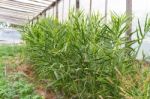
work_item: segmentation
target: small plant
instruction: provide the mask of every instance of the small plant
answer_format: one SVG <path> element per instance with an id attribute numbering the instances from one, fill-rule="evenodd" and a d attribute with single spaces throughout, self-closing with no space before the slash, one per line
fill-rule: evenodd
<path id="1" fill-rule="evenodd" d="M 22 52 L 22 46 L 12 45 L 13 46 L 7 45 L 1 45 L 0 48 L 0 99 L 42 99 L 42 97 L 36 94 L 34 90 L 34 86 L 33 85 L 28 83 L 28 82 L 25 78 L 25 76 L 21 73 L 17 73 L 13 72 L 15 73 L 6 74 L 6 69 L 5 64 L 6 66 L 5 62 L 11 57 L 15 57 L 18 54 Z M 12 64 L 10 65 L 14 65 L 16 64 Z M 14 67 L 10 67 L 8 68 L 12 68 Z M 12 72 L 11 70 L 10 72 Z"/>
<path id="2" fill-rule="evenodd" d="M 0 98 L 5 99 L 42 99 L 42 97 L 41 97 L 34 92 L 33 85 L 29 84 L 28 83 L 21 74 L 17 73 L 19 74 L 10 75 L 10 76 L 6 78 L 2 77 L 4 78 L 1 78 L 0 85 Z"/>
<path id="3" fill-rule="evenodd" d="M 24 39 L 26 42 L 26 49 L 27 55 L 30 59 L 30 61 L 33 65 L 35 72 L 40 79 L 47 79 L 51 81 L 46 85 L 53 89 L 57 93 L 61 94 L 65 98 L 89 99 L 108 98 L 120 99 L 125 96 L 119 93 L 121 92 L 120 86 L 122 85 L 122 81 L 118 74 L 125 75 L 129 74 L 133 77 L 136 73 L 135 68 L 136 53 L 136 49 L 132 48 L 133 44 L 137 43 L 141 46 L 142 41 L 149 30 L 149 21 L 146 23 L 144 32 L 143 33 L 139 21 L 138 26 L 136 31 L 130 34 L 131 37 L 134 34 L 138 35 L 138 38 L 130 41 L 127 40 L 128 37 L 125 35 L 129 27 L 130 18 L 124 15 L 119 16 L 115 14 L 111 15 L 111 20 L 106 24 L 103 18 L 98 15 L 93 15 L 90 17 L 86 17 L 82 12 L 70 13 L 69 20 L 63 23 L 58 22 L 58 20 L 53 18 L 45 18 L 32 25 L 28 25 L 24 30 Z"/>

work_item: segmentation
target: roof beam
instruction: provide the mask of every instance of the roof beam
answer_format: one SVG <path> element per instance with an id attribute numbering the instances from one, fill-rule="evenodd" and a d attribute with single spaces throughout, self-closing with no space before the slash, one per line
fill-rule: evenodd
<path id="1" fill-rule="evenodd" d="M 57 4 L 62 0 L 57 0 L 55 1 L 47 7 L 37 15 L 35 17 L 34 16 L 32 20 L 29 21 L 33 21 L 33 20 L 38 18 L 38 16 L 43 15 L 41 14 L 46 13 L 46 11 L 50 9 L 55 6 L 57 5 L 55 4 Z"/>
<path id="2" fill-rule="evenodd" d="M 0 8 L 12 10 L 20 12 L 31 13 L 35 13 L 35 12 L 24 10 L 22 10 L 14 8 L 2 6 L 0 6 Z"/>
<path id="3" fill-rule="evenodd" d="M 47 1 L 43 0 L 31 0 L 31 1 L 40 3 L 45 4 L 49 4 L 55 1 L 56 0 L 45 0 Z"/>
<path id="4" fill-rule="evenodd" d="M 4 0 L 0 0 L 0 4 L 1 3 L 5 4 L 3 3 L 8 4 L 19 6 L 19 5 L 22 6 L 29 7 L 36 8 L 40 9 L 39 8 L 43 9 L 41 8 L 45 8 L 45 6 L 40 6 L 26 3 L 18 2 L 18 1 L 6 0 L 8 1 Z"/>
<path id="5" fill-rule="evenodd" d="M 5 3 L 7 4 L 3 3 L 0 2 L 0 6 L 3 7 L 9 7 L 18 9 L 22 9 L 27 10 L 39 12 L 40 11 L 38 7 L 37 9 L 32 7 L 28 7 L 20 5 L 16 4 L 18 5 L 11 4 Z"/>
<path id="6" fill-rule="evenodd" d="M 23 3 L 35 5 L 47 7 L 45 6 L 49 6 L 48 5 L 35 2 L 28 0 L 11 0 L 9 1 L 14 1 Z"/>
<path id="7" fill-rule="evenodd" d="M 34 14 L 32 13 L 21 12 L 14 10 L 7 9 L 1 8 L 0 7 L 0 11 L 3 12 L 10 13 L 21 14 L 27 16 L 34 16 Z"/>
<path id="8" fill-rule="evenodd" d="M 13 7 L 2 5 L 0 5 L 1 8 L 13 10 L 24 12 L 31 13 L 35 13 L 40 11 L 34 11 L 36 10 L 32 11 L 34 10 L 31 11 L 30 9 L 26 9 Z"/>

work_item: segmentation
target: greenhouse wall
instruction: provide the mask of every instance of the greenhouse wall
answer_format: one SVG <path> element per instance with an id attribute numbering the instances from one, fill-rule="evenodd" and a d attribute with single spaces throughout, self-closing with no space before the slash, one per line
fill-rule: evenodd
<path id="1" fill-rule="evenodd" d="M 148 0 L 132 0 L 133 10 L 132 8 L 133 14 L 133 16 L 137 18 L 141 18 L 146 14 L 150 12 L 150 8 L 149 4 L 150 6 L 150 1 Z M 76 0 L 61 0 L 58 5 L 59 19 L 62 20 L 67 19 L 69 11 L 69 9 L 75 9 L 76 5 Z M 110 12 L 115 12 L 119 14 L 125 13 L 126 9 L 126 0 L 108 0 L 107 9 L 108 9 L 107 12 L 108 15 L 112 13 Z M 106 0 L 91 0 L 92 2 L 91 6 L 92 10 L 92 12 L 97 12 L 103 15 L 105 15 L 105 6 Z M 90 0 L 79 0 L 80 2 L 80 10 L 82 10 L 87 14 L 91 13 L 90 12 Z M 54 7 L 47 11 L 48 17 L 49 15 L 56 16 L 56 7 Z M 142 6 L 142 7 L 139 6 L 143 5 Z"/>

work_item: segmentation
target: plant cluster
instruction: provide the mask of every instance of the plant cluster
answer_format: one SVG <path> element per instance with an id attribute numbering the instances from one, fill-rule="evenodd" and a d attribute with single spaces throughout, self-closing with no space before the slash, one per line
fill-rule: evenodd
<path id="1" fill-rule="evenodd" d="M 47 88 L 53 89 L 57 94 L 61 94 L 64 98 L 87 99 L 99 99 L 97 98 L 105 99 L 110 98 L 119 99 L 128 96 L 133 96 L 133 94 L 128 94 L 133 91 L 132 87 L 127 93 L 125 96 L 122 91 L 124 85 L 121 77 L 127 77 L 128 74 L 132 79 L 137 73 L 135 64 L 137 51 L 132 45 L 139 44 L 138 49 L 139 49 L 146 34 L 150 28 L 150 21 L 147 16 L 144 29 L 142 29 L 139 20 L 136 30 L 128 35 L 126 35 L 127 30 L 128 31 L 131 20 L 129 16 L 113 14 L 110 19 L 106 24 L 104 18 L 99 15 L 94 14 L 90 16 L 86 17 L 82 12 L 74 12 L 69 15 L 69 19 L 65 22 L 61 23 L 57 19 L 53 18 L 45 18 L 41 19 L 36 23 L 25 27 L 23 36 L 26 43 L 26 51 L 30 61 L 33 65 L 35 72 L 40 79 L 48 79 L 49 83 L 47 84 Z M 129 40 L 129 37 L 132 37 L 132 35 L 137 35 L 137 38 L 133 40 Z"/>

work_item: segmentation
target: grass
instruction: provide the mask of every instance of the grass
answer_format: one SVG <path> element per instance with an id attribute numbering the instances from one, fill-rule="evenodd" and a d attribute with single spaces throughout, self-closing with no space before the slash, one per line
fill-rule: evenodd
<path id="1" fill-rule="evenodd" d="M 139 20 L 138 22 L 136 30 L 129 35 L 137 35 L 136 39 L 127 42 L 128 36 L 125 36 L 128 29 L 129 29 L 130 19 L 128 16 L 122 15 L 119 16 L 114 13 L 108 23 L 106 24 L 103 18 L 99 15 L 93 15 L 90 17 L 86 17 L 82 12 L 73 13 L 69 15 L 69 19 L 65 23 L 60 23 L 57 19 L 51 18 L 45 18 L 40 20 L 36 23 L 31 25 L 26 26 L 24 30 L 24 39 L 26 42 L 26 55 L 29 59 L 37 76 L 41 80 L 48 80 L 47 89 L 51 89 L 57 94 L 65 99 L 75 98 L 76 99 L 119 99 L 123 98 L 127 99 L 131 98 L 132 99 L 138 98 L 145 99 L 149 99 L 149 80 L 147 80 L 150 74 L 141 68 L 145 68 L 141 63 L 136 63 L 136 55 L 140 47 L 145 36 L 150 30 L 150 20 L 147 15 L 145 23 L 144 28 L 141 28 Z M 137 49 L 131 46 L 136 43 L 138 44 Z M 142 88 L 142 82 L 144 85 Z"/>
<path id="2" fill-rule="evenodd" d="M 3 56 L 7 57 L 10 56 L 14 56 L 19 52 L 21 51 L 21 45 L 20 47 L 16 45 L 0 45 L 0 57 L 5 57 Z"/>
<path id="3" fill-rule="evenodd" d="M 17 72 L 9 73 L 13 71 L 8 71 L 6 74 L 6 65 L 8 69 L 9 68 L 14 68 L 13 66 L 17 65 L 16 64 L 12 64 L 9 66 L 7 66 L 6 62 L 9 63 L 9 61 L 11 58 L 15 58 L 17 55 L 21 54 L 23 46 L 22 48 L 22 46 L 12 45 L 1 45 L 0 48 L 0 58 L 1 56 L 0 61 L 0 98 L 3 99 L 42 99 L 42 97 L 41 97 L 35 93 L 34 88 L 34 86 L 28 82 L 24 74 L 22 73 Z"/>

